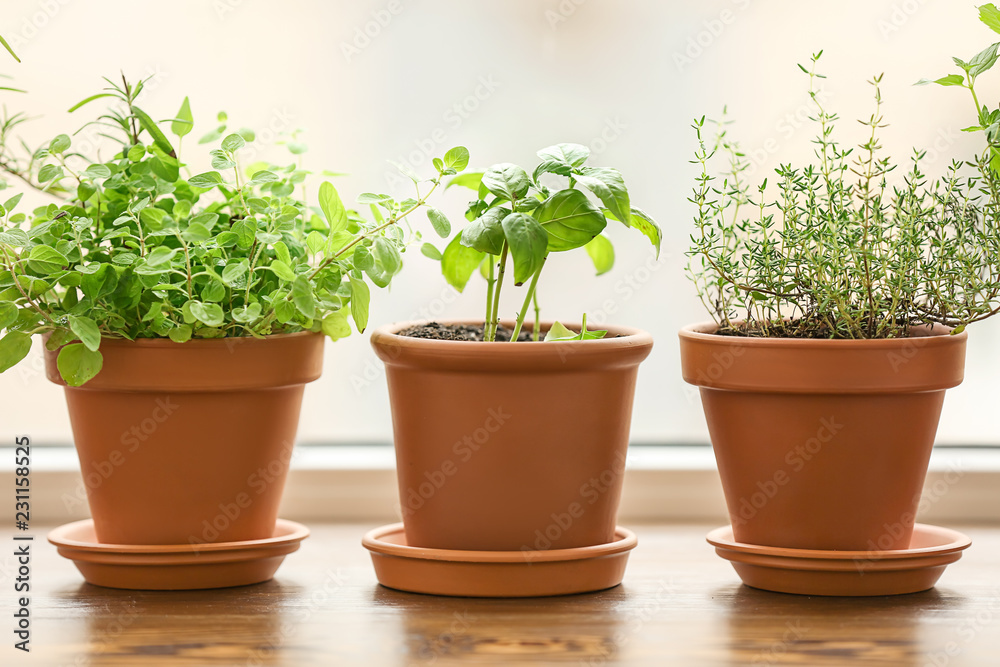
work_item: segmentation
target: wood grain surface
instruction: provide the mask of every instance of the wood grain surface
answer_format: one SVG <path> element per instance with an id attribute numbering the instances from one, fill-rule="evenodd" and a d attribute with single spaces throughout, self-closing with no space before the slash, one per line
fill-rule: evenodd
<path id="1" fill-rule="evenodd" d="M 481 600 L 413 595 L 379 587 L 360 540 L 368 525 L 317 525 L 299 553 L 290 555 L 273 582 L 241 588 L 194 592 L 143 593 L 103 589 L 85 584 L 71 563 L 60 558 L 37 530 L 33 566 L 31 654 L 14 651 L 12 636 L 0 652 L 0 666 L 281 665 L 299 667 L 318 665 L 581 665 L 706 666 L 755 665 L 939 667 L 1000 664 L 1000 528 L 965 528 L 975 542 L 964 558 L 948 570 L 936 590 L 915 595 L 869 599 L 813 598 L 768 593 L 743 587 L 728 563 L 718 559 L 703 537 L 713 525 L 633 525 L 640 537 L 623 586 L 602 593 L 535 600 Z M 5 608 L 12 609 L 14 600 L 7 568 Z"/>

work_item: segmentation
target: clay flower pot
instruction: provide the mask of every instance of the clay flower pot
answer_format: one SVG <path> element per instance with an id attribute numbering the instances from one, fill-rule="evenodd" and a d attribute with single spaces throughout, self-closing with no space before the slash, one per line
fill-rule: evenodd
<path id="1" fill-rule="evenodd" d="M 386 367 L 394 429 L 398 479 L 406 541 L 410 546 L 457 550 L 529 552 L 599 545 L 614 541 L 638 366 L 652 350 L 652 336 L 638 330 L 612 326 L 606 339 L 590 341 L 494 343 L 416 339 L 395 335 L 413 322 L 376 329 L 370 341 Z"/>
<path id="2" fill-rule="evenodd" d="M 273 532 L 297 428 L 304 385 L 320 377 L 324 336 L 307 332 L 266 337 L 192 340 L 180 345 L 167 339 L 103 340 L 100 348 L 105 360 L 100 374 L 80 388 L 64 387 L 70 417 L 97 538 L 102 543 L 137 545 L 233 542 L 271 538 Z M 53 382 L 64 385 L 56 366 L 56 352 L 46 351 L 47 376 Z"/>
<path id="3" fill-rule="evenodd" d="M 737 543 L 802 549 L 883 551 L 909 548 L 918 503 L 946 390 L 962 383 L 967 334 L 951 335 L 947 327 L 915 328 L 912 338 L 896 340 L 820 340 L 747 338 L 715 335 L 716 324 L 691 325 L 680 331 L 683 378 L 699 388 Z"/>

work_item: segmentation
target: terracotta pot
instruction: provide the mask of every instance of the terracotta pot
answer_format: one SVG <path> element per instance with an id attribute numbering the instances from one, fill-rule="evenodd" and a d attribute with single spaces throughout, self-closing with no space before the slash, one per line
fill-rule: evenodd
<path id="1" fill-rule="evenodd" d="M 100 374 L 80 388 L 64 387 L 97 539 L 102 543 L 133 545 L 210 543 L 265 539 L 272 536 L 294 442 L 305 383 L 318 379 L 322 368 L 323 336 L 309 332 L 260 338 L 193 340 L 179 345 L 167 339 L 103 340 L 100 347 L 105 361 Z M 56 352 L 46 351 L 46 369 L 49 380 L 64 385 L 56 366 Z"/>
<path id="2" fill-rule="evenodd" d="M 967 334 L 951 335 L 946 327 L 916 329 L 911 339 L 859 341 L 745 338 L 715 335 L 715 324 L 686 326 L 680 333 L 683 378 L 699 387 L 737 543 L 805 549 L 882 551 L 909 547 L 916 513 L 946 389 L 962 383 Z"/>
<path id="3" fill-rule="evenodd" d="M 614 541 L 638 366 L 652 349 L 652 338 L 643 331 L 611 326 L 607 339 L 591 341 L 497 343 L 427 340 L 395 335 L 413 322 L 376 329 L 370 341 L 386 366 L 394 428 L 398 478 L 406 541 L 411 546 L 458 550 L 533 551 L 591 546 Z"/>

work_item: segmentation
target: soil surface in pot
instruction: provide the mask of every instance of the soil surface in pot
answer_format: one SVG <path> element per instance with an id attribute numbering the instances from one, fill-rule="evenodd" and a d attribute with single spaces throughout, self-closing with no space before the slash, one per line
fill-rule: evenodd
<path id="1" fill-rule="evenodd" d="M 484 341 L 484 325 L 450 324 L 443 324 L 435 322 L 413 326 L 398 332 L 399 336 L 428 339 L 460 341 Z M 512 331 L 502 325 L 497 328 L 496 341 L 509 343 Z M 518 337 L 518 342 L 529 342 L 533 339 L 531 331 L 522 330 Z"/>

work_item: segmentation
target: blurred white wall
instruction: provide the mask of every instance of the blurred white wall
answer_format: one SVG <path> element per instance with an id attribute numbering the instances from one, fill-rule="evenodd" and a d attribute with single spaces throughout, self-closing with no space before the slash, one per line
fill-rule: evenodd
<path id="1" fill-rule="evenodd" d="M 619 260 L 612 273 L 595 279 L 585 255 L 575 253 L 551 263 L 540 286 L 544 316 L 575 320 L 585 309 L 594 317 L 610 299 L 616 310 L 609 320 L 650 330 L 658 345 L 641 372 L 632 433 L 637 443 L 706 442 L 707 437 L 697 395 L 680 381 L 676 331 L 682 324 L 707 319 L 682 272 L 692 210 L 686 199 L 693 184 L 691 119 L 729 105 L 736 131 L 765 174 L 777 164 L 809 155 L 811 132 L 801 127 L 807 80 L 794 66 L 821 48 L 830 104 L 844 116 L 840 138 L 856 144 L 861 129 L 852 119 L 871 113 L 869 77 L 885 71 L 886 148 L 903 160 L 913 145 L 932 150 L 931 172 L 974 149 L 975 138 L 957 131 L 971 123 L 972 103 L 957 89 L 914 88 L 917 78 L 951 73 L 951 55 L 969 58 L 995 37 L 977 21 L 973 4 L 926 0 L 841 0 L 837 3 L 784 0 L 516 0 L 481 2 L 454 0 L 158 0 L 3 0 L 0 29 L 25 61 L 20 66 L 0 56 L 0 72 L 9 72 L 31 95 L 2 97 L 8 105 L 39 116 L 28 135 L 39 142 L 82 122 L 64 110 L 101 86 L 100 75 L 158 76 L 144 104 L 158 118 L 170 117 L 189 94 L 197 126 L 185 145 L 192 156 L 195 138 L 212 127 L 216 111 L 226 109 L 234 125 L 262 129 L 276 122 L 306 129 L 306 165 L 351 173 L 336 184 L 346 198 L 389 187 L 387 158 L 416 164 L 459 143 L 471 148 L 474 167 L 508 160 L 534 166 L 534 150 L 564 140 L 593 147 L 593 164 L 617 166 L 626 174 L 634 203 L 650 212 L 664 228 L 663 255 L 654 264 L 647 242 L 634 232 L 612 227 Z M 392 433 L 382 372 L 363 335 L 328 346 L 325 376 L 309 388 L 299 437 L 306 442 L 388 442 Z M 939 440 L 959 444 L 998 442 L 995 381 L 1000 367 L 999 326 L 990 324 L 972 329 L 967 383 L 949 394 Z M 26 432 L 39 444 L 71 442 L 69 424 L 59 390 L 44 381 L 37 356 L 0 377 L 0 444 Z M 484 287 L 479 281 L 458 296 L 438 277 L 436 264 L 413 252 L 391 291 L 373 295 L 373 325 L 429 314 L 434 317 L 480 317 Z M 456 220 L 464 209 L 464 193 L 452 189 L 442 206 Z M 995 104 L 998 72 L 982 82 L 986 100 Z M 263 152 L 284 160 L 282 147 L 269 146 Z"/>

